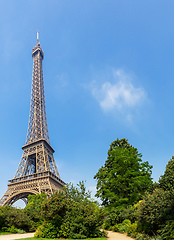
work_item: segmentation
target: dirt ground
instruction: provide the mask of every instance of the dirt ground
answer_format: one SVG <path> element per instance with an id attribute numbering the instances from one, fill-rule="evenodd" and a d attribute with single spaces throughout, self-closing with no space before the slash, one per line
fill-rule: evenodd
<path id="1" fill-rule="evenodd" d="M 133 240 L 133 238 L 131 238 L 123 234 L 117 233 L 110 231 L 108 231 L 108 237 L 107 235 L 108 240 L 131 240 L 132 239 Z"/>

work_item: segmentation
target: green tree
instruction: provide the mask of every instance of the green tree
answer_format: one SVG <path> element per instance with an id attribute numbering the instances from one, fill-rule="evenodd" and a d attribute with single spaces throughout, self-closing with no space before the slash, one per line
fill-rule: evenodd
<path id="1" fill-rule="evenodd" d="M 45 201 L 47 198 L 47 197 L 46 193 L 42 192 L 41 194 L 31 195 L 28 196 L 28 203 L 24 210 L 28 215 L 30 219 L 32 224 L 32 228 L 31 230 L 35 231 L 37 227 L 41 224 L 43 220 L 43 216 L 41 215 L 41 211 L 42 205 Z"/>
<path id="2" fill-rule="evenodd" d="M 71 183 L 67 183 L 63 190 L 64 190 L 65 195 L 70 199 L 76 202 L 80 202 L 84 201 L 88 202 L 90 201 L 91 203 L 91 192 L 86 190 L 85 183 L 84 181 L 79 181 L 79 182 L 76 187 Z"/>
<path id="3" fill-rule="evenodd" d="M 172 160 L 171 158 L 166 166 L 166 169 L 163 175 L 160 177 L 159 182 L 159 186 L 164 190 L 170 191 L 170 192 L 174 194 L 174 156 L 172 156 Z"/>
<path id="4" fill-rule="evenodd" d="M 152 166 L 150 166 L 148 162 L 142 162 L 141 157 L 143 156 L 137 152 L 139 151 L 127 142 L 129 141 L 124 138 L 120 140 L 118 138 L 116 141 L 112 142 L 108 151 L 108 156 L 104 166 L 102 166 L 94 177 L 97 181 L 97 191 L 96 196 L 101 198 L 103 206 L 116 207 L 124 207 L 135 203 L 140 200 L 145 192 L 152 184 L 151 171 Z"/>

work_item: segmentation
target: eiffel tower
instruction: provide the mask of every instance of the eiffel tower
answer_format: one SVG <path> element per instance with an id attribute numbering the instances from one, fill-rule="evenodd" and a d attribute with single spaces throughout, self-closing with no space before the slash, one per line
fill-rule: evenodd
<path id="1" fill-rule="evenodd" d="M 29 194 L 35 194 L 39 193 L 44 192 L 50 197 L 55 191 L 60 191 L 65 184 L 61 179 L 53 156 L 54 150 L 51 146 L 49 136 L 47 122 L 44 88 L 42 61 L 44 57 L 43 51 L 40 45 L 38 31 L 37 33 L 37 45 L 32 49 L 33 65 L 32 89 L 31 96 L 31 100 L 29 120 L 28 130 L 25 144 L 22 148 L 23 150 L 23 154 L 17 170 L 15 175 L 13 179 L 9 180 L 8 188 L 6 192 L 0 201 L 0 206 L 11 205 L 17 201 L 17 200 L 21 199 L 27 204 L 28 200 L 27 198 Z"/>

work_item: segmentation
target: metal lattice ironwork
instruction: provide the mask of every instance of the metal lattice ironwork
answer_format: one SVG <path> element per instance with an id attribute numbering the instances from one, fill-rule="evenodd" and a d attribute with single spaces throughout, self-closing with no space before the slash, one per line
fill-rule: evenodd
<path id="1" fill-rule="evenodd" d="M 50 142 L 47 123 L 46 108 L 45 103 L 44 86 L 43 75 L 42 62 L 44 55 L 41 47 L 39 41 L 36 46 L 33 48 L 32 52 L 33 62 L 34 60 L 33 69 L 32 90 L 31 95 L 31 99 L 30 112 L 28 129 L 26 141 L 26 144 L 33 142 L 42 138 L 46 140 L 49 144 Z"/>
<path id="2" fill-rule="evenodd" d="M 54 150 L 51 146 L 49 137 L 47 121 L 45 101 L 44 87 L 43 74 L 42 63 L 44 55 L 38 39 L 38 32 L 37 35 L 37 45 L 33 48 L 32 52 L 33 62 L 33 71 L 32 84 L 31 99 L 29 121 L 26 143 L 22 148 L 23 150 L 23 154 L 14 178 L 15 179 L 9 180 L 8 189 L 0 201 L 0 206 L 5 205 L 11 205 L 18 200 L 21 199 L 27 204 L 27 196 L 30 194 L 35 194 L 40 193 L 44 191 L 50 197 L 53 192 L 61 190 L 65 183 L 61 179 L 53 156 Z"/>

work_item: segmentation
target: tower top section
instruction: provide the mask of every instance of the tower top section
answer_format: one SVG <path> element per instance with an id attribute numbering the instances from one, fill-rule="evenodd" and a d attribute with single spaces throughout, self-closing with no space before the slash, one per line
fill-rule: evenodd
<path id="1" fill-rule="evenodd" d="M 37 30 L 37 42 L 36 46 L 32 49 L 33 65 L 32 89 L 31 93 L 31 97 L 30 112 L 28 129 L 26 143 L 27 144 L 43 139 L 47 141 L 50 145 L 50 142 L 47 123 L 46 108 L 45 104 L 44 83 L 43 76 L 42 61 L 44 57 L 44 54 L 39 41 L 39 34 Z"/>
<path id="2" fill-rule="evenodd" d="M 37 54 L 38 56 L 38 53 L 43 61 L 44 55 L 43 51 L 40 45 L 39 38 L 39 33 L 37 30 L 37 44 L 32 50 L 32 55 L 33 59 Z"/>

